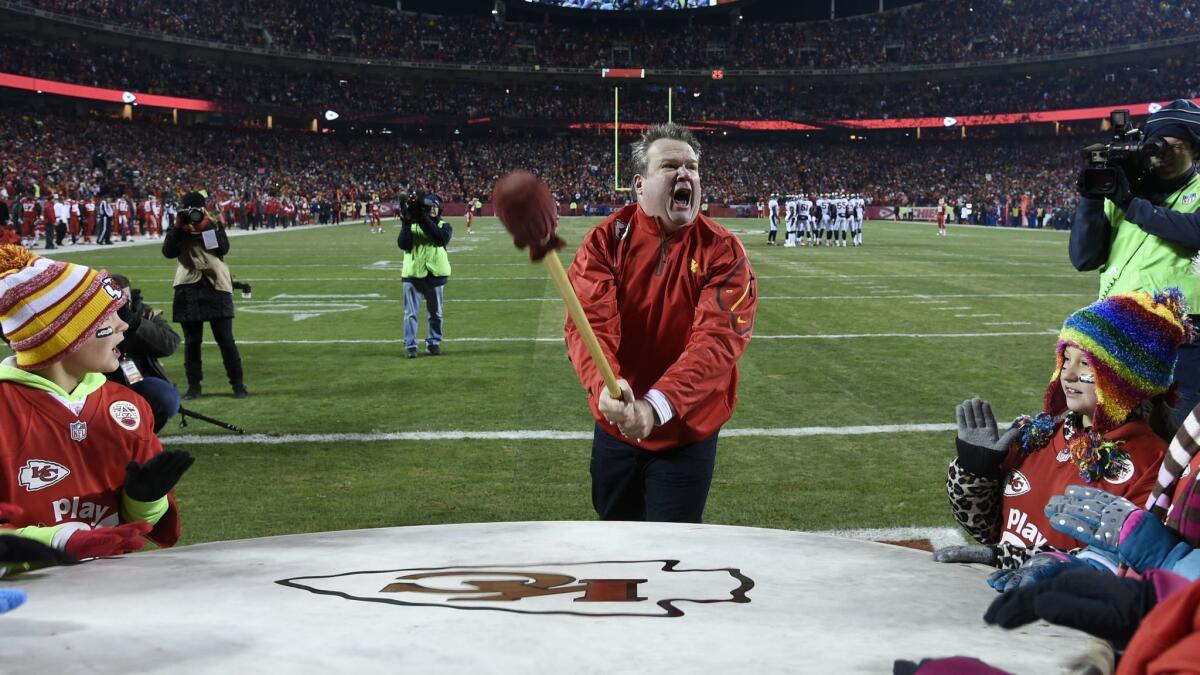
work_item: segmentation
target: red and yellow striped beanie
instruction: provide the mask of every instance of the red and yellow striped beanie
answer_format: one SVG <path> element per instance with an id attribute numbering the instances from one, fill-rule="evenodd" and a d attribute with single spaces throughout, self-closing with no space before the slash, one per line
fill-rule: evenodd
<path id="1" fill-rule="evenodd" d="M 0 328 L 16 355 L 18 367 L 28 370 L 44 369 L 78 349 L 111 314 L 124 304 L 122 292 L 109 278 L 107 273 L 76 264 L 39 257 L 17 244 L 0 246 Z"/>

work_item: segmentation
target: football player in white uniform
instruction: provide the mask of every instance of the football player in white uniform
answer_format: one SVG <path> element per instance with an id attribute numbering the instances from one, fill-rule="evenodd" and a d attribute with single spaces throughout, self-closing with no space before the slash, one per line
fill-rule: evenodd
<path id="1" fill-rule="evenodd" d="M 769 197 L 768 206 L 769 228 L 767 245 L 772 246 L 777 245 L 776 240 L 780 217 L 779 195 L 773 194 Z"/>
<path id="2" fill-rule="evenodd" d="M 835 245 L 839 247 L 846 247 L 847 233 L 849 226 L 849 206 L 847 197 L 840 193 L 834 201 L 834 205 L 836 216 L 834 235 Z"/>
<path id="3" fill-rule="evenodd" d="M 822 195 L 816 199 L 816 205 L 820 213 L 820 217 L 817 241 L 817 245 L 831 245 L 832 233 L 831 206 L 829 195 Z"/>
<path id="4" fill-rule="evenodd" d="M 812 216 L 813 202 L 802 194 L 798 196 L 797 209 L 797 233 L 799 238 L 801 236 L 800 245 L 816 245 Z"/>
<path id="5" fill-rule="evenodd" d="M 797 236 L 797 197 L 794 195 L 787 195 L 785 203 L 785 214 L 786 234 L 785 247 L 794 248 L 797 244 L 796 240 Z"/>
<path id="6" fill-rule="evenodd" d="M 865 199 L 860 195 L 855 195 L 853 200 L 852 211 L 854 219 L 853 246 L 862 246 L 862 228 L 865 212 Z"/>

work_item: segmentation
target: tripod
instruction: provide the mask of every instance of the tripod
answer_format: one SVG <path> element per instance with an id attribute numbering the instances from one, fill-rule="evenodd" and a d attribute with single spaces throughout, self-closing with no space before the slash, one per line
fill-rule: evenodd
<path id="1" fill-rule="evenodd" d="M 178 410 L 180 417 L 181 426 L 187 427 L 187 418 L 189 417 L 212 424 L 238 434 L 246 434 L 245 429 L 218 419 L 204 415 L 180 406 Z"/>

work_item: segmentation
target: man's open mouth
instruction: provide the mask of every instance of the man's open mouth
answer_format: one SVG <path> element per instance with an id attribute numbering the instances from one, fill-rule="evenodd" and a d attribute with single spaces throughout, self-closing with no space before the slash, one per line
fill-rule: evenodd
<path id="1" fill-rule="evenodd" d="M 691 203 L 692 191 L 690 187 L 684 186 L 677 186 L 672 195 L 672 200 L 671 204 L 673 209 L 689 209 Z"/>

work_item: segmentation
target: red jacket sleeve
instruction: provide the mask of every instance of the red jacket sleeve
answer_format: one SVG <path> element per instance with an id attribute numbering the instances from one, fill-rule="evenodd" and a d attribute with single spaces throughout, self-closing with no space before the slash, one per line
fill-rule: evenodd
<path id="1" fill-rule="evenodd" d="M 568 277 L 579 299 L 590 324 L 609 363 L 620 379 L 619 365 L 615 357 L 621 334 L 621 319 L 617 303 L 616 284 L 613 267 L 608 257 L 608 243 L 606 239 L 610 230 L 606 223 L 589 231 L 568 270 Z M 597 400 L 604 383 L 599 370 L 594 363 L 576 326 L 568 313 L 564 333 L 569 357 L 583 386 L 592 400 Z"/>
<path id="2" fill-rule="evenodd" d="M 1118 675 L 1174 673 L 1179 674 L 1200 674 L 1200 581 L 1166 599 L 1160 599 L 1159 603 L 1143 620 L 1122 658 L 1117 671 Z"/>
<path id="3" fill-rule="evenodd" d="M 732 236 L 722 240 L 702 291 L 692 324 L 692 331 L 685 350 L 653 387 L 665 395 L 670 402 L 676 415 L 683 418 L 699 403 L 716 392 L 729 387 L 731 373 L 750 340 L 757 308 L 757 293 L 755 276 L 740 241 Z"/>

